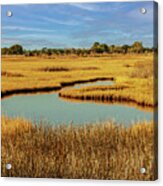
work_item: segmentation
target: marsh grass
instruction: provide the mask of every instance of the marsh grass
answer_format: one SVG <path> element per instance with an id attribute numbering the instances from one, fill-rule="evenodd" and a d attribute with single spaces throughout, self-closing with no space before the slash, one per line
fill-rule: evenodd
<path id="1" fill-rule="evenodd" d="M 16 177 L 39 177 L 56 178 L 107 179 L 120 179 L 143 180 L 153 180 L 157 178 L 154 149 L 155 145 L 154 136 L 154 126 L 153 122 L 148 122 L 138 123 L 129 128 L 125 128 L 114 124 L 115 123 L 110 122 L 95 124 L 91 124 L 79 126 L 75 125 L 62 125 L 54 127 L 46 126 L 46 124 L 40 125 L 35 125 L 28 121 L 21 119 L 9 119 L 2 116 L 2 176 L 9 177 L 7 176 Z M 12 170 L 6 170 L 5 166 L 8 162 L 12 164 Z M 141 166 L 146 168 L 146 173 L 141 175 L 140 171 Z"/>
<path id="2" fill-rule="evenodd" d="M 107 102 L 114 102 L 131 103 L 139 105 L 137 106 L 149 107 L 153 107 L 157 106 L 157 95 L 155 87 L 157 83 L 157 78 L 154 74 L 155 69 L 154 68 L 154 64 L 157 68 L 156 62 L 152 56 L 147 58 L 144 55 L 144 59 L 138 59 L 135 55 L 135 60 L 129 56 L 122 62 L 116 61 L 116 57 L 112 59 L 115 65 L 114 67 L 110 64 L 106 70 L 111 73 L 114 69 L 118 70 L 116 71 L 113 76 L 115 79 L 115 84 L 107 86 L 88 86 L 85 88 L 76 89 L 74 88 L 62 90 L 60 91 L 59 96 L 65 98 L 70 99 L 83 100 L 87 100 Z M 109 64 L 110 59 L 107 63 Z M 131 60 L 130 62 L 127 61 Z M 119 72 L 119 74 L 116 73 Z"/>
<path id="3" fill-rule="evenodd" d="M 153 65 L 149 63 L 150 64 L 143 64 L 143 62 L 139 63 L 141 62 L 139 62 L 135 64 L 135 67 L 133 71 L 132 71 L 130 76 L 132 77 L 130 78 L 152 78 L 150 77 L 154 76 L 154 72 Z"/>
<path id="4" fill-rule="evenodd" d="M 65 72 L 70 70 L 68 68 L 60 67 L 47 67 L 39 69 L 40 71 L 51 72 Z"/>
<path id="5" fill-rule="evenodd" d="M 11 77 L 23 77 L 25 76 L 19 73 L 13 73 L 5 71 L 2 71 L 1 74 L 2 76 Z"/>
<path id="6" fill-rule="evenodd" d="M 139 92 L 137 87 L 137 92 L 134 88 L 134 85 L 110 85 L 108 86 L 90 86 L 83 88 L 77 89 L 73 88 L 69 89 L 64 89 L 59 92 L 59 96 L 65 98 L 69 99 L 84 100 L 88 100 L 106 102 L 110 102 L 117 103 L 115 102 L 122 103 L 126 103 L 130 104 L 131 103 L 136 104 L 139 106 L 153 107 L 157 106 L 157 101 L 152 94 L 148 92 L 148 87 L 146 91 L 147 92 L 139 90 L 141 91 Z"/>
<path id="7" fill-rule="evenodd" d="M 74 68 L 68 69 L 70 68 L 61 67 L 57 66 L 59 67 L 47 67 L 39 69 L 40 71 L 51 72 L 66 72 L 72 70 L 97 70 L 100 68 L 94 67 L 88 67 L 78 68 Z"/>
<path id="8" fill-rule="evenodd" d="M 36 90 L 45 89 L 47 86 L 50 90 L 52 89 L 56 90 L 56 87 L 62 86 L 63 83 L 68 85 L 74 82 L 86 81 L 89 82 L 89 80 L 103 77 L 104 78 L 108 78 L 113 77 L 115 84 L 122 85 L 127 83 L 131 88 L 128 90 L 134 93 L 130 96 L 136 98 L 145 95 L 146 99 L 150 100 L 153 95 L 153 84 L 151 78 L 152 73 L 150 71 L 150 76 L 146 75 L 141 75 L 147 73 L 148 69 L 153 67 L 154 63 L 153 58 L 153 54 L 148 55 L 142 54 L 138 55 L 134 54 L 130 55 L 114 54 L 114 55 L 95 57 L 75 57 L 71 56 L 57 57 L 48 59 L 41 57 L 10 56 L 2 56 L 2 72 L 10 72 L 10 74 L 2 73 L 2 94 L 6 97 L 8 92 L 14 94 L 18 90 L 23 92 L 30 90 Z M 17 77 L 13 74 L 20 74 L 24 77 Z M 121 93 L 118 89 L 115 94 L 119 94 Z M 143 76 L 148 78 L 142 78 Z M 129 95 L 127 93 L 126 97 Z M 140 66 L 143 65 L 143 68 Z"/>
<path id="9" fill-rule="evenodd" d="M 101 86 L 91 87 L 76 89 L 64 89 L 58 94 L 62 97 L 70 99 L 86 100 L 111 102 L 136 103 L 136 105 L 153 107 L 157 105 L 157 94 L 154 89 L 156 83 L 156 79 L 153 73 L 156 70 L 152 67 L 156 66 L 153 54 L 147 55 L 143 54 L 139 55 L 134 54 L 132 55 L 122 55 L 112 55 L 105 57 L 104 56 L 98 57 L 85 57 L 87 58 L 79 57 L 55 57 L 55 59 L 47 59 L 39 57 L 32 57 L 14 56 L 2 57 L 2 97 L 19 93 L 24 93 L 48 91 L 58 90 L 76 83 L 90 82 L 91 80 L 95 80 L 101 78 L 108 78 L 112 77 L 114 81 L 114 86 Z"/>

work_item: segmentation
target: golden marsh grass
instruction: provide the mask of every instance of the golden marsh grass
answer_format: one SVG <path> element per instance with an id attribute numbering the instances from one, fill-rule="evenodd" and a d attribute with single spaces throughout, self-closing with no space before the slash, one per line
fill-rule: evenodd
<path id="1" fill-rule="evenodd" d="M 112 87 L 108 86 L 104 87 L 100 86 L 92 88 L 88 87 L 84 89 L 76 90 L 77 89 L 61 90 L 60 96 L 76 99 L 95 99 L 108 101 L 111 99 L 116 101 L 135 102 L 144 106 L 153 106 L 157 105 L 157 100 L 154 99 L 154 80 L 153 76 L 154 56 L 151 52 L 151 54 L 125 54 L 127 55 L 120 54 L 96 57 L 87 57 L 67 56 L 46 58 L 40 57 L 10 56 L 6 57 L 2 57 L 2 97 L 9 95 L 20 93 L 25 93 L 58 90 L 65 86 L 73 85 L 76 82 L 88 82 L 91 80 L 96 80 L 103 78 L 113 79 L 115 83 Z M 115 88 L 125 86 L 127 86 L 121 90 Z"/>
<path id="2" fill-rule="evenodd" d="M 155 144 L 154 126 L 153 122 L 148 122 L 138 123 L 128 129 L 121 126 L 118 126 L 110 122 L 78 126 L 72 125 L 63 125 L 55 127 L 46 126 L 46 124 L 37 126 L 28 121 L 19 118 L 15 119 L 10 119 L 2 116 L 2 176 L 21 177 L 43 177 L 58 178 L 103 179 L 120 179 L 143 180 L 153 180 L 157 178 L 157 169 L 156 158 L 154 154 Z M 5 165 L 10 162 L 12 165 L 12 169 L 7 171 Z M 140 172 L 141 167 L 146 167 L 146 173 L 142 174 Z"/>

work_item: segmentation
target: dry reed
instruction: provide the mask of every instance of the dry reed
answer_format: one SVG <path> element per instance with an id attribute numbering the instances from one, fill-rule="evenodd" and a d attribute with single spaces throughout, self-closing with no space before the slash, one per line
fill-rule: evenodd
<path id="1" fill-rule="evenodd" d="M 40 125 L 33 125 L 29 122 L 21 119 L 10 119 L 2 117 L 2 176 L 7 177 L 9 176 L 14 177 L 36 177 L 59 178 L 101 179 L 150 180 L 155 180 L 157 177 L 157 167 L 155 163 L 154 145 L 154 126 L 153 122 L 145 123 L 139 123 L 129 128 L 125 128 L 121 126 L 118 126 L 110 122 L 80 126 L 70 125 L 69 126 L 63 125 L 57 127 L 53 127 Z M 12 163 L 12 169 L 7 171 L 5 167 L 7 163 Z M 141 174 L 140 171 L 141 166 L 146 168 L 146 173 Z M 10 130 L 10 128 L 14 128 L 14 130 Z"/>

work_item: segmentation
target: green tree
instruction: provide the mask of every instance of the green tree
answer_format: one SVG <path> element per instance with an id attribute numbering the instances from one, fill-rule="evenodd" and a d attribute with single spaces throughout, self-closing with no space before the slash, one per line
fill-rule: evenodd
<path id="1" fill-rule="evenodd" d="M 107 54 L 109 52 L 109 48 L 107 44 L 101 44 L 100 47 L 102 53 L 106 52 Z"/>
<path id="2" fill-rule="evenodd" d="M 99 42 L 95 42 L 91 48 L 92 52 L 97 53 L 101 53 L 100 44 Z"/>
<path id="3" fill-rule="evenodd" d="M 81 55 L 82 51 L 79 47 L 76 51 L 76 53 L 79 57 Z"/>
<path id="4" fill-rule="evenodd" d="M 123 48 L 120 46 L 115 46 L 114 48 L 114 52 L 117 53 L 123 53 Z"/>
<path id="5" fill-rule="evenodd" d="M 2 48 L 1 51 L 2 55 L 10 54 L 9 53 L 9 49 L 5 47 L 6 48 Z"/>
<path id="6" fill-rule="evenodd" d="M 133 43 L 132 48 L 133 52 L 138 53 L 142 53 L 143 51 L 143 47 L 142 42 L 137 41 Z"/>
<path id="7" fill-rule="evenodd" d="M 47 55 L 50 56 L 52 55 L 52 49 L 47 49 Z"/>
<path id="8" fill-rule="evenodd" d="M 9 48 L 9 53 L 11 54 L 22 55 L 23 53 L 23 47 L 21 45 L 17 44 L 14 45 Z"/>
<path id="9" fill-rule="evenodd" d="M 41 51 L 42 54 L 47 54 L 48 53 L 48 49 L 45 47 L 43 47 Z"/>
<path id="10" fill-rule="evenodd" d="M 109 48 L 110 53 L 114 53 L 115 49 L 115 45 L 111 45 Z"/>
<path id="11" fill-rule="evenodd" d="M 126 53 L 124 54 L 128 53 L 128 49 L 131 47 L 128 45 L 124 45 L 122 46 L 123 52 L 124 53 Z"/>

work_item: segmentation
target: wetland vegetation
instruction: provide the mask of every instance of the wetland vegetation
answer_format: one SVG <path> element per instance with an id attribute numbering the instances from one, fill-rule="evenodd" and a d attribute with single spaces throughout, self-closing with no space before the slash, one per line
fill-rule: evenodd
<path id="1" fill-rule="evenodd" d="M 47 122 L 40 119 L 36 122 L 20 116 L 15 118 L 4 114 L 2 117 L 2 176 L 38 177 L 79 178 L 108 179 L 153 180 L 157 178 L 157 159 L 154 153 L 157 149 L 157 144 L 155 127 L 158 123 L 154 119 L 154 117 L 147 121 L 137 121 L 126 126 L 126 122 L 122 123 L 114 122 L 110 120 L 86 124 L 87 123 L 68 123 L 62 122 L 58 125 L 49 125 L 47 120 Z M 63 101 L 76 102 L 80 100 L 83 104 L 88 101 L 108 104 L 117 103 L 122 105 L 133 104 L 144 109 L 148 108 L 152 109 L 151 115 L 157 106 L 156 91 L 154 88 L 157 83 L 154 70 L 157 65 L 153 51 L 147 52 L 134 52 L 126 53 L 116 52 L 110 53 L 102 52 L 96 52 L 85 55 L 69 54 L 64 54 L 60 55 L 56 54 L 36 56 L 34 55 L 2 55 L 2 109 L 5 108 L 5 100 L 9 100 L 7 96 L 16 96 L 19 94 L 37 93 L 55 91 L 51 94 L 58 94 Z M 12 168 L 10 171 L 5 169 L 6 163 L 12 163 Z M 145 167 L 147 171 L 145 174 L 140 174 L 140 167 Z M 125 117 L 123 113 L 120 117 Z"/>
<path id="2" fill-rule="evenodd" d="M 35 125 L 35 124 L 20 118 L 12 119 L 2 117 L 2 176 L 18 177 L 57 178 L 101 179 L 150 180 L 155 180 L 157 177 L 157 162 L 156 157 L 153 152 L 157 152 L 155 126 L 153 122 L 135 123 L 133 127 L 126 128 L 122 126 L 118 126 L 114 123 L 109 122 L 103 123 L 78 126 L 74 125 L 60 125 L 57 127 L 50 127 L 41 121 L 40 125 Z M 12 163 L 12 170 L 6 170 L 6 163 Z M 140 167 L 145 167 L 146 173 L 141 175 L 140 171 Z"/>

